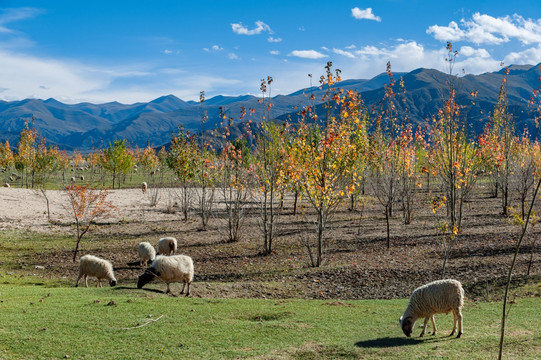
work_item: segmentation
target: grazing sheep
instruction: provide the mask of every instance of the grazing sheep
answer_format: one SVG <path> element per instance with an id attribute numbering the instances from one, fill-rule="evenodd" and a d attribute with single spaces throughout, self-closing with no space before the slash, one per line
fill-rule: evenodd
<path id="1" fill-rule="evenodd" d="M 84 181 L 84 175 L 80 175 L 80 180 L 83 181 Z"/>
<path id="2" fill-rule="evenodd" d="M 15 180 L 16 179 L 12 176 L 9 176 L 9 181 L 14 182 Z"/>
<path id="3" fill-rule="evenodd" d="M 159 250 L 156 252 L 160 255 L 173 255 L 177 249 L 177 239 L 173 237 L 163 237 L 165 238 L 161 238 L 158 242 L 157 249 Z"/>
<path id="4" fill-rule="evenodd" d="M 118 283 L 114 275 L 113 268 L 112 264 L 108 261 L 95 256 L 90 255 L 86 255 L 80 258 L 79 273 L 75 286 L 76 288 L 81 277 L 84 275 L 85 287 L 88 287 L 87 278 L 89 276 L 93 276 L 97 278 L 97 282 L 96 287 L 102 287 L 101 283 L 101 279 L 105 279 L 109 280 L 110 286 L 114 286 Z"/>
<path id="5" fill-rule="evenodd" d="M 150 266 L 138 279 L 137 289 L 141 289 L 146 284 L 157 278 L 166 283 L 167 285 L 167 289 L 166 293 L 171 293 L 170 288 L 170 282 L 183 282 L 183 287 L 180 294 L 183 294 L 187 284 L 187 289 L 186 296 L 190 295 L 190 285 L 193 280 L 194 272 L 193 261 L 191 257 L 183 255 L 176 255 L 172 256 L 157 256 Z"/>
<path id="6" fill-rule="evenodd" d="M 75 183 L 76 179 L 75 177 L 71 177 L 71 182 L 72 184 Z"/>
<path id="7" fill-rule="evenodd" d="M 453 312 L 454 322 L 453 329 L 450 336 L 454 335 L 458 324 L 458 339 L 462 334 L 462 314 L 461 309 L 464 302 L 464 291 L 460 282 L 452 279 L 433 281 L 414 290 L 410 298 L 409 304 L 400 320 L 403 332 L 406 336 L 410 337 L 413 331 L 416 320 L 423 317 L 425 318 L 423 330 L 420 335 L 421 338 L 425 333 L 429 318 L 433 326 L 433 335 L 436 335 L 437 330 L 433 314 Z"/>
<path id="8" fill-rule="evenodd" d="M 4 185 L 3 186 L 7 188 L 11 187 L 10 186 L 10 184 L 8 183 L 4 183 Z"/>
<path id="9" fill-rule="evenodd" d="M 147 190 L 147 183 L 145 182 L 143 182 L 141 187 L 142 189 L 143 194 L 145 194 Z"/>
<path id="10" fill-rule="evenodd" d="M 138 252 L 140 260 L 141 265 L 144 265 L 145 269 L 148 265 L 148 261 L 152 262 L 155 258 L 156 256 L 156 252 L 154 248 L 150 243 L 146 242 L 140 242 L 138 246 Z"/>

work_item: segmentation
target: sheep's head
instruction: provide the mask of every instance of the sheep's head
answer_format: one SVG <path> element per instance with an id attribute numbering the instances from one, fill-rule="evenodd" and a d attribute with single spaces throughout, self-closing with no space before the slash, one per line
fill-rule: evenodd
<path id="1" fill-rule="evenodd" d="M 109 283 L 111 287 L 116 286 L 117 284 L 117 280 L 114 278 L 110 280 Z"/>
<path id="2" fill-rule="evenodd" d="M 139 276 L 138 281 L 137 288 L 140 289 L 145 285 L 150 282 L 153 281 L 156 276 L 159 276 L 159 272 L 157 275 L 151 268 L 146 270 L 145 271 L 142 275 Z"/>
<path id="3" fill-rule="evenodd" d="M 404 333 L 407 337 L 411 337 L 413 331 L 414 325 L 415 322 L 411 316 L 409 317 L 404 318 L 402 317 L 400 318 L 400 322 L 402 329 Z"/>

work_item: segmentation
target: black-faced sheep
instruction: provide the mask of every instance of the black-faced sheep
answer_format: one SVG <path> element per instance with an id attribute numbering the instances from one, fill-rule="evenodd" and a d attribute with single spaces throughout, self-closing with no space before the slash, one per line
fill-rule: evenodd
<path id="1" fill-rule="evenodd" d="M 176 252 L 177 248 L 177 239 L 173 237 L 163 237 L 165 238 L 161 238 L 158 242 L 157 249 L 157 253 L 160 255 L 172 255 Z"/>
<path id="2" fill-rule="evenodd" d="M 141 187 L 143 194 L 145 194 L 147 190 L 147 183 L 145 182 L 143 182 Z"/>
<path id="3" fill-rule="evenodd" d="M 460 282 L 452 279 L 445 279 L 432 282 L 415 289 L 412 294 L 408 305 L 400 321 L 403 331 L 406 336 L 410 337 L 413 331 L 416 320 L 423 317 L 425 318 L 423 330 L 420 335 L 422 337 L 425 333 L 429 318 L 433 326 L 433 336 L 437 331 L 436 325 L 433 314 L 453 312 L 454 322 L 452 333 L 449 336 L 453 336 L 457 328 L 458 321 L 458 339 L 462 334 L 462 314 L 461 310 L 464 302 L 464 291 Z"/>
<path id="4" fill-rule="evenodd" d="M 141 242 L 138 246 L 138 253 L 140 260 L 141 265 L 145 267 L 145 269 L 148 265 L 148 261 L 152 262 L 155 258 L 156 256 L 156 252 L 154 248 L 150 243 L 146 242 Z"/>
<path id="5" fill-rule="evenodd" d="M 166 283 L 167 285 L 167 289 L 166 293 L 170 293 L 170 283 L 175 282 L 183 282 L 183 287 L 180 293 L 181 295 L 187 286 L 186 296 L 190 295 L 190 285 L 193 280 L 194 270 L 193 261 L 191 257 L 183 255 L 176 255 L 172 256 L 157 256 L 150 266 L 138 279 L 137 289 L 141 289 L 143 286 L 157 278 Z"/>
<path id="6" fill-rule="evenodd" d="M 85 287 L 88 287 L 87 279 L 89 275 L 97 278 L 97 282 L 96 287 L 102 287 L 101 283 L 101 279 L 108 279 L 110 286 L 114 286 L 118 283 L 114 275 L 113 268 L 112 264 L 108 261 L 104 259 L 94 256 L 90 255 L 86 255 L 80 258 L 79 270 L 79 274 L 76 282 L 75 287 L 77 287 L 81 277 L 84 277 Z"/>

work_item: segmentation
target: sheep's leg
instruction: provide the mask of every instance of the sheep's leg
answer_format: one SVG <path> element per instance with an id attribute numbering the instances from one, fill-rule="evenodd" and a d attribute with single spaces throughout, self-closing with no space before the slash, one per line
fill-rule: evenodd
<path id="1" fill-rule="evenodd" d="M 436 323 L 435 322 L 434 315 L 431 316 L 431 320 L 433 327 L 433 331 L 432 335 L 436 335 L 437 331 Z"/>
<path id="2" fill-rule="evenodd" d="M 96 288 L 98 288 L 98 286 L 101 287 L 101 282 L 99 278 L 97 278 Z"/>
<path id="3" fill-rule="evenodd" d="M 186 286 L 186 284 L 184 281 L 182 289 L 180 293 L 181 294 L 183 294 Z"/>
<path id="4" fill-rule="evenodd" d="M 187 289 L 186 296 L 189 296 L 190 292 L 190 284 L 192 283 L 188 282 L 187 285 Z"/>
<path id="5" fill-rule="evenodd" d="M 167 289 L 166 294 L 167 294 L 171 293 L 170 286 L 169 282 L 168 284 L 167 282 Z"/>
<path id="6" fill-rule="evenodd" d="M 79 284 L 80 279 L 82 276 L 82 274 L 80 270 L 78 277 L 76 281 L 75 287 L 78 287 L 78 282 Z"/>
<path id="7" fill-rule="evenodd" d="M 423 328 L 422 333 L 421 331 L 420 337 L 423 337 L 425 333 L 427 325 L 429 318 L 430 317 L 425 317 Z"/>
<path id="8" fill-rule="evenodd" d="M 83 275 L 85 283 L 85 287 L 88 288 L 88 276 L 85 274 Z"/>
<path id="9" fill-rule="evenodd" d="M 453 314 L 455 318 L 454 323 L 453 332 L 450 334 L 453 335 L 456 328 L 456 324 L 458 320 L 458 331 L 457 338 L 460 338 L 462 334 L 463 329 L 462 324 L 463 317 L 462 316 L 461 309 L 458 309 L 457 312 L 453 311 Z"/>

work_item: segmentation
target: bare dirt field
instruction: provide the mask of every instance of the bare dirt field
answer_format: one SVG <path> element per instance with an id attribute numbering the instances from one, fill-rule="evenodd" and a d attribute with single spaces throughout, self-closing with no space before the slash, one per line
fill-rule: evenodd
<path id="1" fill-rule="evenodd" d="M 90 253 L 107 258 L 113 262 L 120 286 L 133 287 L 142 270 L 137 264 L 136 246 L 141 241 L 148 241 L 155 245 L 162 236 L 175 236 L 179 241 L 179 253 L 190 255 L 194 259 L 196 274 L 193 296 L 220 297 L 359 299 L 408 297 L 414 288 L 424 283 L 440 278 L 443 259 L 441 242 L 435 231 L 435 219 L 427 202 L 427 194 L 420 194 L 414 221 L 409 225 L 403 225 L 399 209 L 391 223 L 391 247 L 387 250 L 385 219 L 375 200 L 366 195 L 363 205 L 350 212 L 345 205 L 335 213 L 325 237 L 327 245 L 324 264 L 318 268 L 309 267 L 306 248 L 299 241 L 313 233 L 313 217 L 307 204 L 303 214 L 292 215 L 291 199 L 287 198 L 281 216 L 273 254 L 261 256 L 262 239 L 256 202 L 247 212 L 240 241 L 227 243 L 223 210 L 216 210 L 206 230 L 202 230 L 197 213 L 193 210 L 186 222 L 173 205 L 174 190 L 164 189 L 143 195 L 140 189 L 111 190 L 108 198 L 117 209 L 112 216 L 97 222 L 81 242 L 81 254 Z M 446 276 L 462 281 L 470 299 L 491 300 L 499 297 L 498 292 L 509 267 L 519 231 L 518 227 L 499 214 L 499 200 L 492 198 L 481 187 L 465 208 L 463 230 L 448 262 Z M 52 234 L 74 234 L 73 221 L 66 209 L 68 203 L 61 191 L 47 191 L 51 213 L 51 222 L 47 220 L 46 201 L 42 194 L 33 190 L 13 188 L 0 188 L 0 231 L 16 230 Z M 42 277 L 76 280 L 77 264 L 71 261 L 72 251 L 53 249 L 20 261 L 21 268 L 45 267 Z M 533 282 L 540 290 L 529 295 L 540 296 L 541 254 L 538 225 L 533 228 L 521 249 L 515 273 L 518 282 Z M 157 205 L 151 206 L 152 196 L 158 197 Z M 530 277 L 524 277 L 530 264 Z"/>

